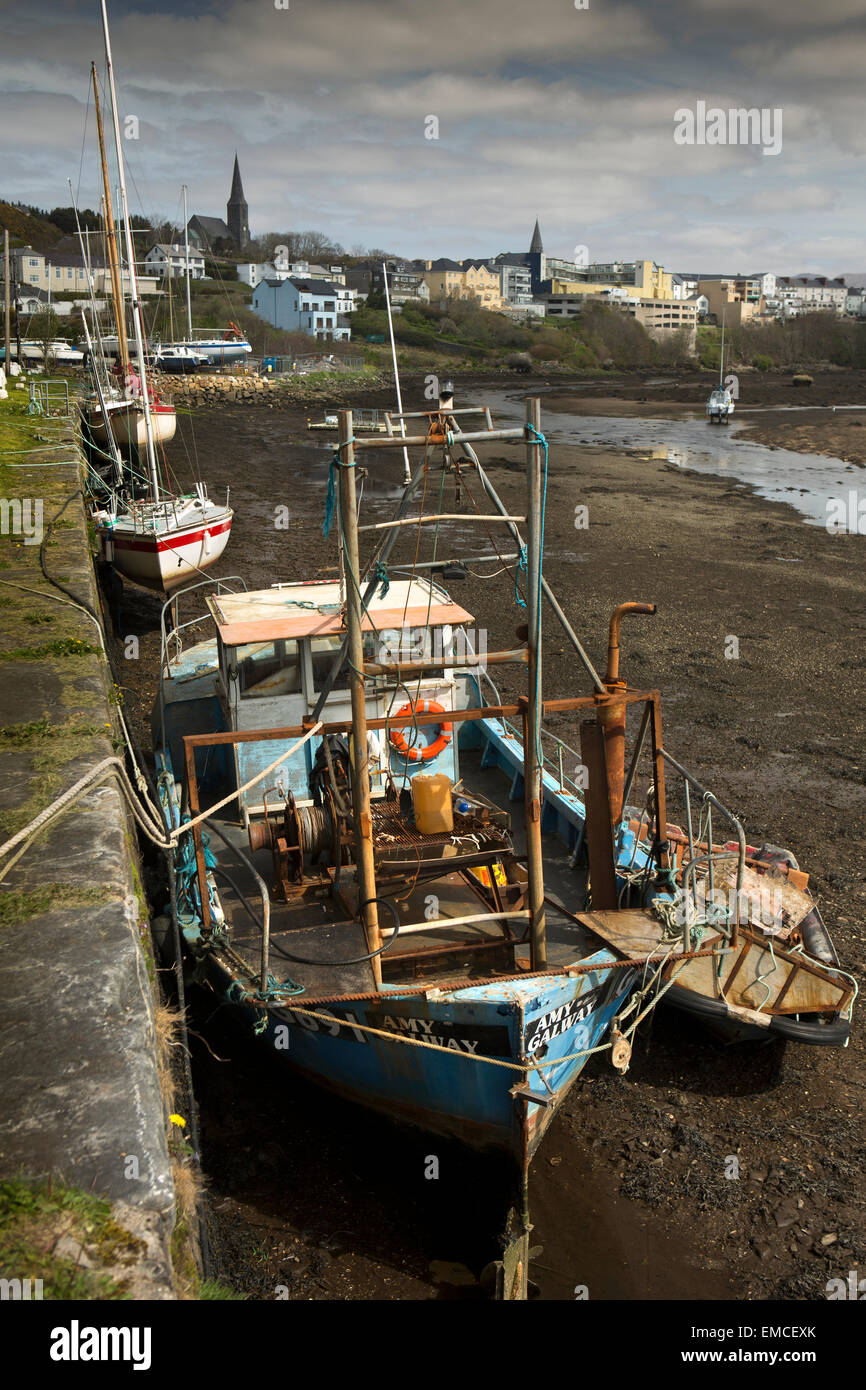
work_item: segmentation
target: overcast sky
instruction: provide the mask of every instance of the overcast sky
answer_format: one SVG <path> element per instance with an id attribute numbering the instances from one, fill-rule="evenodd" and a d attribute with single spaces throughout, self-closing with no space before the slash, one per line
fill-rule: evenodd
<path id="1" fill-rule="evenodd" d="M 866 269 L 863 241 L 866 213 L 864 78 L 866 71 L 866 3 L 856 0 L 673 0 L 663 3 L 592 0 L 581 10 L 570 0 L 287 0 L 184 0 L 108 0 L 121 114 L 139 117 L 140 139 L 126 142 L 132 212 L 179 218 L 181 182 L 190 186 L 191 211 L 224 217 L 234 152 L 238 151 L 253 233 L 317 228 L 345 246 L 383 246 L 409 256 L 481 256 L 526 248 L 537 215 L 547 253 L 569 257 L 583 244 L 590 260 L 653 258 L 670 269 L 842 273 Z M 70 176 L 85 205 L 98 206 L 95 130 L 88 94 L 90 60 L 104 66 L 98 0 L 0 0 L 0 196 L 48 207 L 67 203 Z M 758 107 L 781 112 L 781 151 L 765 156 L 760 144 L 676 144 L 675 114 L 700 102 L 712 108 Z M 430 116 L 438 119 L 438 140 L 425 138 Z"/>

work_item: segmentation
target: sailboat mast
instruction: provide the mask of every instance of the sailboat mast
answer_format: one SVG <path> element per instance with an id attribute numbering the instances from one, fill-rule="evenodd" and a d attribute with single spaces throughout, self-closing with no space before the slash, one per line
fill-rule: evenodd
<path id="1" fill-rule="evenodd" d="M 725 326 L 726 312 L 726 308 L 723 306 L 723 315 L 721 339 L 720 358 L 720 370 L 719 387 L 721 390 L 723 383 L 724 353 Z"/>
<path id="2" fill-rule="evenodd" d="M 188 339 L 192 347 L 192 327 L 191 304 L 189 248 L 188 227 L 187 186 L 182 184 L 184 219 L 184 235 L 187 315 Z"/>
<path id="3" fill-rule="evenodd" d="M 405 423 L 402 418 L 402 404 L 400 383 L 397 362 L 394 331 L 386 262 L 382 260 L 383 278 L 386 300 L 392 356 L 398 411 L 401 417 L 400 422 L 401 434 L 405 437 Z M 408 484 L 411 479 L 411 470 L 409 460 L 408 451 L 404 445 L 403 451 L 404 467 L 404 485 Z"/>
<path id="4" fill-rule="evenodd" d="M 169 340 L 174 343 L 173 295 L 173 278 L 171 253 L 169 253 L 167 272 L 168 305 L 169 315 Z"/>
<path id="5" fill-rule="evenodd" d="M 118 336 L 119 356 L 123 379 L 125 379 L 129 361 L 129 356 L 117 244 L 117 235 L 114 219 L 98 85 L 96 66 L 92 63 L 91 70 L 104 192 L 106 243 L 115 318 Z"/>
<path id="6" fill-rule="evenodd" d="M 541 584 L 545 491 L 542 467 L 542 445 L 540 439 L 540 399 L 536 397 L 526 401 L 527 447 L 527 591 L 526 596 L 528 627 L 528 698 L 523 720 L 527 861 L 529 896 L 532 969 L 541 970 L 547 967 L 546 929 L 541 829 L 541 813 L 543 801 L 541 747 L 542 688 L 541 611 Z"/>
<path id="7" fill-rule="evenodd" d="M 120 189 L 121 208 L 124 226 L 137 361 L 141 386 L 141 396 L 144 413 L 147 454 L 153 502 L 159 501 L 159 485 L 144 347 L 140 300 L 128 203 L 118 110 L 106 6 L 106 0 L 101 0 L 107 71 L 109 84 Z"/>
<path id="8" fill-rule="evenodd" d="M 341 516 L 340 548 L 344 551 L 347 574 L 346 599 L 346 619 L 352 722 L 350 741 L 350 759 L 360 915 L 365 927 L 368 952 L 378 951 L 382 945 L 379 923 L 371 821 L 369 758 L 367 740 L 366 695 L 364 690 L 362 616 L 353 435 L 353 416 L 351 411 L 340 411 L 339 480 L 339 501 Z M 377 955 L 370 963 L 377 988 L 381 983 L 381 961 Z"/>

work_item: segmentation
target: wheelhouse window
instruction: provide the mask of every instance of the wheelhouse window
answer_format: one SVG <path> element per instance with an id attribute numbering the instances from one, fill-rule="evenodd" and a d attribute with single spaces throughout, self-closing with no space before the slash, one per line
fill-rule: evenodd
<path id="1" fill-rule="evenodd" d="M 234 648 L 230 654 L 229 669 L 237 668 L 238 696 L 243 700 L 300 693 L 302 689 L 298 641 L 280 640 L 269 643 L 253 643 Z"/>
<path id="2" fill-rule="evenodd" d="M 311 638 L 310 643 L 313 691 L 319 693 L 323 688 L 343 640 L 341 635 L 328 635 Z M 365 663 L 377 661 L 378 642 L 375 633 L 364 633 L 363 638 L 363 658 Z M 332 690 L 345 690 L 349 688 L 349 663 L 345 658 Z"/>

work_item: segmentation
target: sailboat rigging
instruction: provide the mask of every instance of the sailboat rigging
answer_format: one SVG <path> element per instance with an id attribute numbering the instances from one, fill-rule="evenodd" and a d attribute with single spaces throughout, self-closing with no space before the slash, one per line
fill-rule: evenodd
<path id="1" fill-rule="evenodd" d="M 125 341 L 122 300 L 115 308 L 121 354 L 120 370 L 125 374 L 127 406 L 115 413 L 107 403 L 102 425 L 108 426 L 107 414 L 117 443 L 143 444 L 147 476 L 144 496 L 136 496 L 131 471 L 127 490 L 108 505 L 97 508 L 94 519 L 106 554 L 120 574 L 150 588 L 168 592 L 193 579 L 219 559 L 228 541 L 233 515 L 227 499 L 223 505 L 210 500 L 204 483 L 198 482 L 192 494 L 174 495 L 161 485 L 156 449 L 157 439 L 165 439 L 160 428 L 161 404 L 151 392 L 130 218 L 106 2 L 101 0 L 107 71 L 119 182 L 120 206 L 126 247 L 137 374 L 127 364 L 122 345 Z M 108 241 L 116 240 L 103 139 L 101 143 Z"/>

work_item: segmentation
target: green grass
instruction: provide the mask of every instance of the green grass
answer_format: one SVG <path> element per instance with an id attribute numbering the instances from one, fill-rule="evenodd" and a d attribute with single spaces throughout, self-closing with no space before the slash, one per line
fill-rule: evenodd
<path id="1" fill-rule="evenodd" d="M 23 647 L 0 653 L 0 661 L 40 660 L 50 657 L 82 656 L 101 652 L 100 648 L 80 639 L 63 638 L 35 647 Z"/>
<path id="2" fill-rule="evenodd" d="M 11 890 L 0 894 L 0 928 L 17 925 L 57 908 L 92 906 L 114 900 L 118 895 L 109 889 L 99 887 L 87 888 L 54 881 L 32 890 Z"/>
<path id="3" fill-rule="evenodd" d="M 0 1277 L 42 1279 L 44 1300 L 125 1300 L 125 1280 L 117 1280 L 104 1272 L 105 1266 L 134 1265 L 144 1250 L 144 1244 L 113 1220 L 109 1203 L 73 1187 L 50 1181 L 31 1183 L 20 1179 L 0 1182 Z M 65 1235 L 84 1247 L 95 1268 L 84 1268 L 72 1259 L 54 1254 L 57 1244 Z"/>
<path id="4" fill-rule="evenodd" d="M 244 1295 L 215 1280 L 209 1279 L 202 1282 L 199 1287 L 198 1295 L 199 1301 L 246 1301 Z"/>

